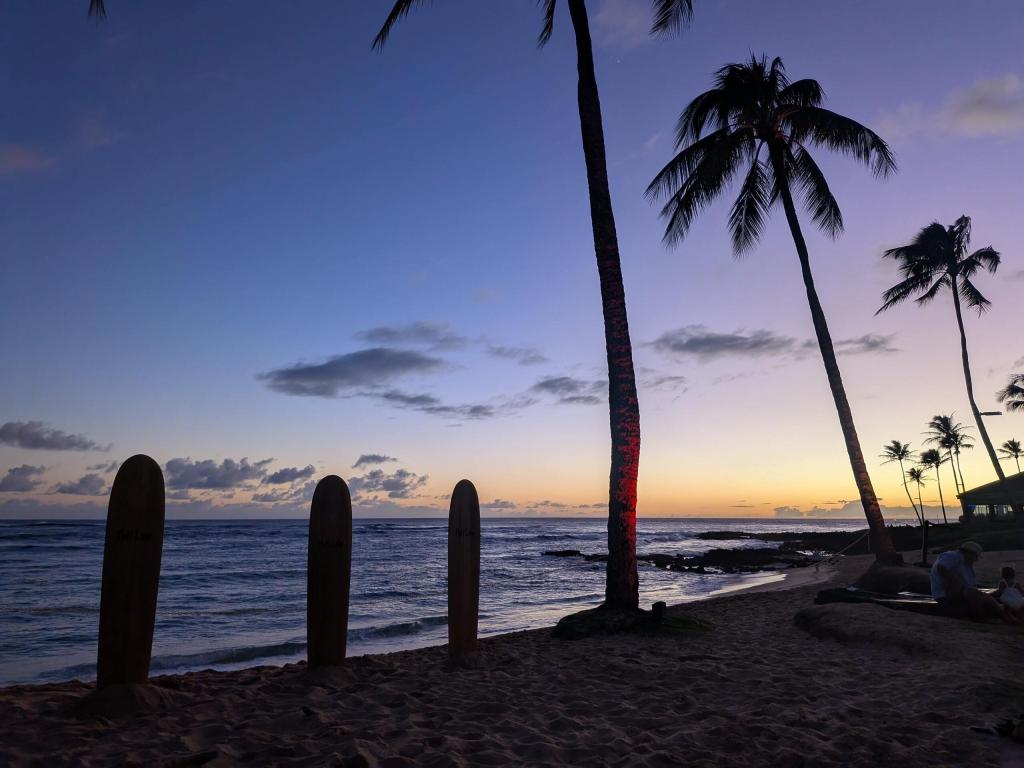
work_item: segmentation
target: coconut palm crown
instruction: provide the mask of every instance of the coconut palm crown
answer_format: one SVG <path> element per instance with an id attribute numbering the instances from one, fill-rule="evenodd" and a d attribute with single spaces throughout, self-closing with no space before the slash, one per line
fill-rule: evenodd
<path id="1" fill-rule="evenodd" d="M 1006 387 L 1000 390 L 997 394 L 998 401 L 1004 404 L 1007 412 L 1020 411 L 1024 411 L 1024 373 L 1011 374 L 1011 376 Z"/>
<path id="2" fill-rule="evenodd" d="M 1024 454 L 1024 449 L 1019 441 L 1015 439 L 1009 439 L 1003 443 L 998 450 L 1002 458 L 1007 459 L 1013 459 L 1016 463 L 1018 474 L 1021 470 L 1020 465 L 1020 459 Z"/>

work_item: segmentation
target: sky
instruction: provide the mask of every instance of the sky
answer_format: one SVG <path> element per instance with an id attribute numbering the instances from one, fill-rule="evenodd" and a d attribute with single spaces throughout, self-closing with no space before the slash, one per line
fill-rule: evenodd
<path id="1" fill-rule="evenodd" d="M 4 281 L 0 309 L 0 518 L 102 516 L 116 465 L 134 453 L 151 454 L 164 468 L 170 517 L 304 517 L 315 480 L 330 473 L 349 480 L 357 516 L 445 515 L 451 487 L 463 476 L 475 481 L 487 515 L 604 515 L 607 508 L 609 444 L 602 320 L 575 98 L 575 49 L 567 11 L 560 3 L 553 39 L 539 50 L 540 10 L 529 0 L 427 3 L 398 26 L 382 53 L 369 48 L 389 1 L 142 3 L 107 0 L 107 20 L 86 19 L 87 4 L 0 1 L 0 265 Z M 1000 271 L 976 280 L 993 308 L 966 321 L 980 406 L 995 410 L 995 392 L 1024 361 L 1019 325 L 1024 266 L 1019 176 L 1024 163 L 1024 16 L 1017 0 L 992 0 L 967 12 L 958 0 L 844 3 L 696 0 L 693 24 L 676 38 L 648 38 L 649 4 L 640 0 L 590 0 L 589 7 L 641 405 L 642 439 L 638 512 L 641 516 L 860 515 L 857 495 L 812 329 L 792 238 L 777 210 L 754 252 L 734 260 L 724 222 L 736 190 L 708 208 L 679 247 L 665 248 L 657 209 L 642 197 L 647 183 L 671 156 L 674 120 L 720 66 L 755 55 L 782 56 L 791 78 L 814 77 L 825 88 L 828 106 L 876 129 L 895 151 L 900 173 L 882 182 L 844 157 L 815 152 L 844 213 L 846 231 L 833 241 L 805 226 L 812 264 L 876 491 L 892 514 L 908 513 L 899 470 L 875 458 L 892 438 L 920 446 L 930 416 L 951 412 L 970 425 L 954 315 L 948 295 L 923 309 L 909 304 L 875 317 L 882 291 L 898 278 L 881 254 L 932 222 L 972 216 L 975 248 L 991 244 L 1004 255 Z M 964 456 L 968 486 L 995 479 L 981 447 Z M 1024 437 L 1024 415 L 989 418 L 993 441 Z M 926 505 L 939 499 L 933 481 L 924 490 Z"/>

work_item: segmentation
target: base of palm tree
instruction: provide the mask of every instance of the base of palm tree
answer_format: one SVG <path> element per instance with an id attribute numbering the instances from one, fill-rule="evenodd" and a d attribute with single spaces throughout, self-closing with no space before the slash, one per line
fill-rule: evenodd
<path id="1" fill-rule="evenodd" d="M 711 631 L 714 626 L 705 621 L 676 612 L 670 614 L 665 611 L 663 603 L 655 603 L 655 609 L 650 611 L 638 608 L 614 608 L 603 605 L 566 616 L 560 619 L 553 632 L 553 636 L 561 639 L 574 640 L 600 635 L 623 633 L 631 633 L 651 635 L 689 635 Z"/>

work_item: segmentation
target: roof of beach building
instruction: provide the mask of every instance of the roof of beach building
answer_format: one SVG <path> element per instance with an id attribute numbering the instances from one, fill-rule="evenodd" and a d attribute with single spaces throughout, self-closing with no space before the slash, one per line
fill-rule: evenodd
<path id="1" fill-rule="evenodd" d="M 982 505 L 1004 505 L 1012 502 L 1006 498 L 1006 492 L 1000 481 L 997 480 L 966 491 L 958 496 L 964 504 Z M 1024 472 L 1007 476 L 1006 481 L 1013 501 L 1024 500 Z"/>

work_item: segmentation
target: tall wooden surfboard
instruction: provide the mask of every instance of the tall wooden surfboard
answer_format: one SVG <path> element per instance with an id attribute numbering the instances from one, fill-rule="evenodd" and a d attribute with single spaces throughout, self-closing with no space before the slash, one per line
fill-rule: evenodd
<path id="1" fill-rule="evenodd" d="M 480 511 L 477 491 L 470 481 L 463 479 L 456 485 L 451 498 L 448 531 L 448 628 L 450 657 L 456 659 L 474 655 L 477 649 L 480 569 Z"/>
<path id="2" fill-rule="evenodd" d="M 307 648 L 309 668 L 341 665 L 345 660 L 350 588 L 352 531 L 352 515 L 350 493 L 344 481 L 339 476 L 331 475 L 319 480 L 313 495 L 309 527 L 307 574 Z"/>
<path id="3" fill-rule="evenodd" d="M 97 661 L 97 688 L 111 685 L 147 682 L 149 672 L 160 574 L 165 512 L 164 483 L 159 465 L 150 457 L 139 454 L 131 457 L 122 464 L 115 477 L 109 498 L 104 548 Z"/>

